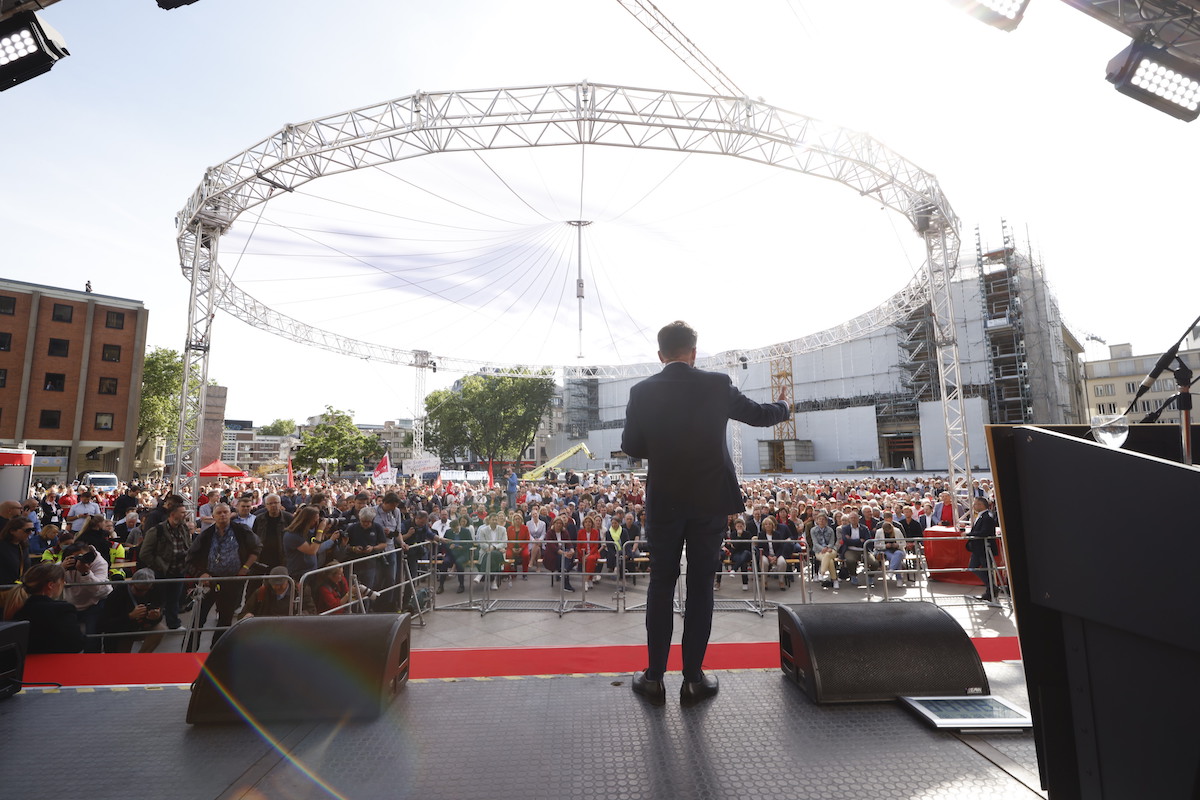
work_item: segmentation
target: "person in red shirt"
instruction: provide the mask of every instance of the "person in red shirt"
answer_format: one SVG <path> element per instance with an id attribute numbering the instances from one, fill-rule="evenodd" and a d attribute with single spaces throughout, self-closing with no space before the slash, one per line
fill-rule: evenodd
<path id="1" fill-rule="evenodd" d="M 517 511 L 513 511 L 508 515 L 506 557 L 506 564 L 505 569 L 509 570 L 508 561 L 512 564 L 511 569 L 515 572 L 522 572 L 522 579 L 526 580 L 529 569 L 529 533 L 528 528 L 524 523 L 522 515 Z"/>
<path id="2" fill-rule="evenodd" d="M 584 573 L 584 589 L 587 590 L 592 583 L 598 583 L 600 579 L 602 548 L 602 534 L 599 528 L 599 522 L 594 514 L 589 514 L 584 520 L 577 538 L 579 559 L 581 559 Z"/>
<path id="3" fill-rule="evenodd" d="M 58 503 L 61 508 L 65 510 L 78 502 L 78 498 L 73 487 L 68 487 L 65 493 L 60 496 L 58 500 Z"/>

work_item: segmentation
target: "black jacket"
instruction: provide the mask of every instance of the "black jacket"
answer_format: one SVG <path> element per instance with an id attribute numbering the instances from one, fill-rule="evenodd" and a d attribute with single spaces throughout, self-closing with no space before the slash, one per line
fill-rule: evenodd
<path id="1" fill-rule="evenodd" d="M 654 521 L 720 516 L 744 511 L 742 495 L 726 442 L 727 423 L 731 418 L 756 427 L 769 427 L 787 419 L 791 412 L 784 402 L 759 404 L 741 393 L 726 374 L 699 370 L 680 361 L 666 364 L 660 373 L 637 383 L 630 392 L 622 438 L 622 451 L 635 458 L 650 459 L 645 506 L 652 535 Z"/>
<path id="2" fill-rule="evenodd" d="M 997 523 L 991 511 L 984 511 L 976 519 L 967 533 L 970 538 L 966 542 L 966 549 L 972 553 L 983 554 L 985 546 L 995 554 L 998 550 L 996 538 L 997 534 Z"/>
<path id="3" fill-rule="evenodd" d="M 190 574 L 197 576 L 208 572 L 208 562 L 209 552 L 216 527 L 215 523 L 208 526 L 196 537 L 188 551 L 187 563 Z M 261 544 L 253 532 L 243 524 L 231 521 L 230 526 L 238 542 L 239 562 L 244 565 L 251 555 L 258 556 L 261 551 Z"/>
<path id="4" fill-rule="evenodd" d="M 80 627 L 75 606 L 69 602 L 52 599 L 43 595 L 33 595 L 13 617 L 13 621 L 28 621 L 30 625 L 28 653 L 78 653 L 84 649 L 85 637 Z"/>
<path id="5" fill-rule="evenodd" d="M 293 515 L 285 510 L 281 510 L 279 517 L 271 517 L 265 512 L 256 517 L 253 528 L 254 533 L 260 540 L 262 547 L 259 556 L 259 560 L 263 565 L 276 566 L 285 565 L 282 540 L 284 531 L 291 523 Z"/>

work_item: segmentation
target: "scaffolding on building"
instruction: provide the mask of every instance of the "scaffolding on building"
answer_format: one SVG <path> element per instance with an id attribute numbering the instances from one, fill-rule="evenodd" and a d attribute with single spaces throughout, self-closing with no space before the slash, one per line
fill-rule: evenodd
<path id="1" fill-rule="evenodd" d="M 1075 398 L 1070 386 L 1072 375 L 1070 359 L 1074 357 L 1067 344 L 1065 328 L 1057 302 L 1046 280 L 1043 267 L 1029 252 L 1022 252 L 1017 248 L 1011 227 L 1002 219 L 1002 247 L 985 249 L 978 226 L 976 230 L 976 258 L 979 274 L 988 370 L 992 380 L 989 402 L 991 422 L 999 424 L 1059 424 L 1076 421 Z"/>
<path id="2" fill-rule="evenodd" d="M 791 472 L 789 456 L 793 457 L 797 438 L 794 414 L 789 414 L 788 418 L 774 426 L 774 440 L 768 443 L 768 471 L 778 473 Z M 795 398 L 792 358 L 787 356 L 772 359 L 770 363 L 771 383 L 771 398 L 786 397 L 790 406 Z"/>

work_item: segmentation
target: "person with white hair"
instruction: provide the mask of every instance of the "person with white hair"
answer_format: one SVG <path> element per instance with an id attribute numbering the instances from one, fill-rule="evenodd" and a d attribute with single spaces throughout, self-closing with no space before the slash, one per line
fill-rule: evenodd
<path id="1" fill-rule="evenodd" d="M 143 532 L 140 525 L 140 519 L 135 509 L 130 509 L 114 526 L 114 532 L 119 542 L 128 547 L 138 547 L 143 539 Z"/>

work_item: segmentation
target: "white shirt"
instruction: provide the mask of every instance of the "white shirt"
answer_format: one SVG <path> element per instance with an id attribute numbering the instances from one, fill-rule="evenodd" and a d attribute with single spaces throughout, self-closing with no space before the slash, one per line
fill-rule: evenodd
<path id="1" fill-rule="evenodd" d="M 529 537 L 531 541 L 544 541 L 546 536 L 546 523 L 538 517 L 534 517 L 527 522 L 527 526 Z"/>
<path id="2" fill-rule="evenodd" d="M 78 611 L 83 611 L 94 605 L 111 593 L 114 587 L 110 584 L 97 582 L 108 581 L 109 563 L 97 552 L 91 564 L 77 564 L 77 569 L 66 571 L 67 583 L 94 584 L 69 587 L 64 590 L 65 599 L 73 604 Z"/>

